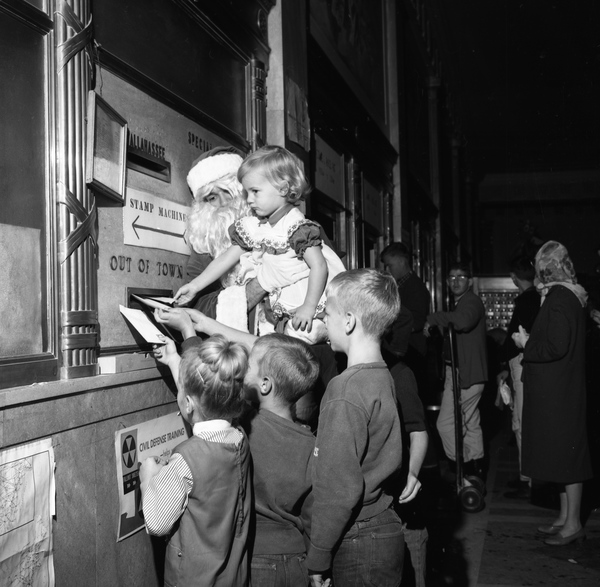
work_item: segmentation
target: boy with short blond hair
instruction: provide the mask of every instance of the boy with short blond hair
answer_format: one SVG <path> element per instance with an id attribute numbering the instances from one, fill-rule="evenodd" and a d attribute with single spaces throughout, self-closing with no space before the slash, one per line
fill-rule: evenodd
<path id="1" fill-rule="evenodd" d="M 322 400 L 313 465 L 312 520 L 307 562 L 313 586 L 322 586 L 325 577 L 331 572 L 334 584 L 351 587 L 367 584 L 381 585 L 398 585 L 402 575 L 404 541 L 400 519 L 391 507 L 393 497 L 390 485 L 401 467 L 402 439 L 393 380 L 381 355 L 381 338 L 399 313 L 400 303 L 397 286 L 393 278 L 371 269 L 358 269 L 341 273 L 332 280 L 327 289 L 326 323 L 332 349 L 347 355 L 349 364 L 344 372 L 331 380 Z"/>
<path id="2" fill-rule="evenodd" d="M 251 350 L 249 367 L 245 380 L 246 399 L 258 408 L 242 424 L 247 433 L 254 464 L 253 473 L 256 522 L 251 564 L 251 584 L 257 586 L 290 587 L 307 586 L 309 581 L 308 570 L 305 563 L 306 548 L 305 535 L 309 529 L 310 513 L 307 498 L 310 494 L 312 482 L 310 465 L 316 439 L 309 428 L 294 421 L 294 406 L 298 399 L 306 394 L 315 384 L 319 371 L 318 363 L 304 342 L 282 334 L 269 334 L 257 339 Z"/>

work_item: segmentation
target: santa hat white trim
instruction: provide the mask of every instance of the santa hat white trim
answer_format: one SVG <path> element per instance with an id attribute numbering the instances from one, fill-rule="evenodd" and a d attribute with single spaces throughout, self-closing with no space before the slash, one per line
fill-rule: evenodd
<path id="1" fill-rule="evenodd" d="M 248 317 L 246 291 L 245 286 L 233 285 L 222 290 L 219 294 L 216 309 L 216 320 L 221 323 L 244 332 L 248 332 Z"/>
<path id="2" fill-rule="evenodd" d="M 187 176 L 187 182 L 191 190 L 194 197 L 199 189 L 208 184 L 218 180 L 229 174 L 236 174 L 243 160 L 241 156 L 233 153 L 221 153 L 200 160 L 190 171 Z"/>

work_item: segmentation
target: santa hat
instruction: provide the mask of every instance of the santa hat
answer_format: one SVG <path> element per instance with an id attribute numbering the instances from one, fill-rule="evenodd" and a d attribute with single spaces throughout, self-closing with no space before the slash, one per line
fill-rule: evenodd
<path id="1" fill-rule="evenodd" d="M 230 174 L 236 175 L 239 168 L 243 160 L 237 150 L 232 147 L 228 147 L 220 146 L 205 152 L 193 163 L 187 177 L 187 182 L 191 190 L 194 197 L 199 189 Z"/>

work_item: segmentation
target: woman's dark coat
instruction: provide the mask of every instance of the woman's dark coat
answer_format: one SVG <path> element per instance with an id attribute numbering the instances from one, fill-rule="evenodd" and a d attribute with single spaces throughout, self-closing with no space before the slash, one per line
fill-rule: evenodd
<path id="1" fill-rule="evenodd" d="M 523 368 L 524 400 L 522 426 L 522 473 L 536 480 L 568 484 L 583 481 L 592 477 L 592 472 L 586 432 L 585 335 L 585 312 L 577 297 L 568 288 L 555 284 L 549 291 L 541 307 L 523 352 Z"/>

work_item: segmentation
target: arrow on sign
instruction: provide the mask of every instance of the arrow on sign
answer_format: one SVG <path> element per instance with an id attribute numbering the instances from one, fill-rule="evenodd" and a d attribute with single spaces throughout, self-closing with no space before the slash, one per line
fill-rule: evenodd
<path id="1" fill-rule="evenodd" d="M 136 229 L 136 228 L 142 230 L 146 230 L 179 238 L 183 238 L 183 234 L 176 233 L 156 228 L 152 227 L 144 226 L 136 222 L 139 218 L 139 214 L 132 223 L 132 227 L 138 239 L 140 238 Z"/>

